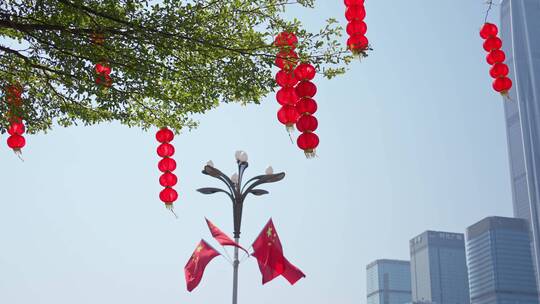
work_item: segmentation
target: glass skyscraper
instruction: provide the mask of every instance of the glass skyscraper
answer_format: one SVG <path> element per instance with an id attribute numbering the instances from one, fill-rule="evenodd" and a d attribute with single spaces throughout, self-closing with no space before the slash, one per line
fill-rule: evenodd
<path id="1" fill-rule="evenodd" d="M 366 266 L 367 282 L 367 304 L 403 304 L 411 302 L 411 286 L 410 265 L 409 261 L 405 261 L 381 259 L 373 262 Z"/>
<path id="2" fill-rule="evenodd" d="M 510 100 L 505 100 L 504 102 L 512 185 L 514 213 L 515 217 L 527 219 L 531 233 L 533 258 L 534 265 L 540 265 L 540 223 L 539 219 L 540 211 L 540 0 L 503 0 L 501 7 L 501 36 L 503 40 L 503 49 L 508 57 L 506 61 L 510 69 L 510 77 L 513 81 L 514 85 L 510 92 Z M 536 266 L 537 282 L 540 282 L 538 267 Z"/>
<path id="3" fill-rule="evenodd" d="M 467 257 L 469 277 L 471 304 L 539 304 L 534 270 L 531 256 L 529 230 L 527 221 L 523 219 L 498 217 L 488 217 L 471 226 L 467 230 Z"/>
<path id="4" fill-rule="evenodd" d="M 465 250 L 464 238 L 463 234 L 445 232 L 427 231 L 410 240 L 411 266 L 412 303 L 460 304 L 469 304 L 469 289 Z"/>

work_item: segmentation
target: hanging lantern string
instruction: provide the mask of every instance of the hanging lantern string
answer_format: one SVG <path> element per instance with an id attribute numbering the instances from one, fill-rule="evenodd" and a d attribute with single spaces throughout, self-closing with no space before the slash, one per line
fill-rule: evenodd
<path id="1" fill-rule="evenodd" d="M 290 138 L 291 144 L 295 145 L 294 144 L 294 141 L 292 137 L 291 132 L 288 132 L 289 140 Z"/>
<path id="2" fill-rule="evenodd" d="M 175 213 L 173 208 L 169 208 L 169 209 L 172 213 L 176 219 L 180 219 L 179 218 L 176 213 Z"/>
<path id="3" fill-rule="evenodd" d="M 24 162 L 24 160 L 22 156 L 22 153 L 18 152 L 15 152 L 16 156 L 23 162 Z"/>
<path id="4" fill-rule="evenodd" d="M 487 20 L 490 12 L 493 6 L 493 0 L 487 0 L 486 5 L 487 3 L 488 7 L 486 11 L 485 16 L 484 23 L 487 23 Z"/>

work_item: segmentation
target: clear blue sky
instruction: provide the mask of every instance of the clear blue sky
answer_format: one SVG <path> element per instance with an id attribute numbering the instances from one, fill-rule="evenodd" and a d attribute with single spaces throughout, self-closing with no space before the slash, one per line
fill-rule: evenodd
<path id="1" fill-rule="evenodd" d="M 275 116 L 278 106 L 272 94 L 259 106 L 225 105 L 207 114 L 197 130 L 176 137 L 180 200 L 175 205 L 180 218 L 176 221 L 157 199 L 159 187 L 154 134 L 113 124 L 53 130 L 47 134 L 28 136 L 24 164 L 6 147 L 4 134 L 0 148 L 0 303 L 18 304 L 37 303 L 71 304 L 118 303 L 142 304 L 155 303 L 228 303 L 231 298 L 232 271 L 225 259 L 217 258 L 208 266 L 202 284 L 191 294 L 185 290 L 183 267 L 201 236 L 213 243 L 204 223 L 205 215 L 229 233 L 232 229 L 231 208 L 225 196 L 203 196 L 194 189 L 215 184 L 214 180 L 199 173 L 204 163 L 211 158 L 218 167 L 233 173 L 235 149 L 248 151 L 251 163 L 247 175 L 260 174 L 269 163 L 288 174 L 283 182 L 268 187 L 272 195 L 247 200 L 241 241 L 248 247 L 269 217 L 273 217 L 287 257 L 308 275 L 292 288 L 280 277 L 263 287 L 255 260 L 246 260 L 240 268 L 240 303 L 334 303 L 349 304 L 365 302 L 365 265 L 377 258 L 408 259 L 408 239 L 428 229 L 460 232 L 476 221 L 488 215 L 511 216 L 512 210 L 502 100 L 492 89 L 479 32 L 485 8 L 484 1 L 406 1 L 366 1 L 368 36 L 375 49 L 367 60 L 353 64 L 348 74 L 332 80 L 317 79 L 321 146 L 318 159 L 308 160 L 290 142 Z M 290 12 L 314 29 L 332 15 L 344 23 L 342 0 L 320 0 L 316 9 Z M 498 10 L 494 10 L 491 19 L 498 22 Z"/>

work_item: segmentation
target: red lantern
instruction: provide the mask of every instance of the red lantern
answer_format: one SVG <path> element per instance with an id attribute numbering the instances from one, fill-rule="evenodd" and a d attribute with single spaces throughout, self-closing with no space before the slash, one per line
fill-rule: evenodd
<path id="1" fill-rule="evenodd" d="M 112 79 L 109 75 L 105 75 L 105 81 L 104 85 L 106 88 L 110 88 L 112 85 Z"/>
<path id="2" fill-rule="evenodd" d="M 348 21 L 357 20 L 363 20 L 367 14 L 363 5 L 354 5 L 352 6 L 348 6 L 345 13 L 345 16 Z"/>
<path id="3" fill-rule="evenodd" d="M 9 136 L 7 140 L 7 145 L 16 152 L 20 151 L 25 145 L 26 144 L 25 139 L 23 136 L 16 134 Z"/>
<path id="4" fill-rule="evenodd" d="M 163 143 L 159 145 L 157 149 L 157 154 L 161 157 L 170 157 L 174 155 L 175 151 L 175 150 L 174 146 L 168 143 Z"/>
<path id="5" fill-rule="evenodd" d="M 170 171 L 171 172 L 175 170 L 177 166 L 175 160 L 169 157 L 166 157 L 159 161 L 158 165 L 158 169 L 162 172 Z"/>
<path id="6" fill-rule="evenodd" d="M 298 54 L 291 50 L 290 51 L 280 52 L 277 55 L 275 61 L 275 65 L 281 69 L 289 70 L 295 67 L 298 61 Z"/>
<path id="7" fill-rule="evenodd" d="M 295 86 L 298 82 L 298 79 L 293 72 L 282 70 L 280 70 L 276 75 L 275 79 L 277 84 L 282 87 L 291 87 Z"/>
<path id="8" fill-rule="evenodd" d="M 295 89 L 296 93 L 298 97 L 312 97 L 316 95 L 317 90 L 316 86 L 310 81 L 303 81 L 299 82 Z"/>
<path id="9" fill-rule="evenodd" d="M 6 88 L 6 100 L 8 104 L 14 107 L 19 107 L 22 105 L 22 101 L 21 97 L 22 93 L 22 88 L 21 86 L 17 84 L 18 85 L 8 85 Z"/>
<path id="10" fill-rule="evenodd" d="M 498 29 L 497 26 L 491 23 L 485 23 L 481 29 L 480 31 L 480 35 L 483 39 L 487 39 L 490 37 L 496 37 L 498 33 Z"/>
<path id="11" fill-rule="evenodd" d="M 19 122 L 14 122 L 10 124 L 10 125 L 7 132 L 11 135 L 22 135 L 25 131 L 25 127 L 23 123 Z"/>
<path id="12" fill-rule="evenodd" d="M 500 49 L 502 46 L 502 42 L 500 38 L 496 37 L 490 37 L 484 42 L 483 47 L 487 52 Z"/>
<path id="13" fill-rule="evenodd" d="M 156 133 L 156 140 L 161 143 L 166 143 L 171 142 L 174 138 L 174 134 L 171 130 L 166 127 L 162 128 Z"/>
<path id="14" fill-rule="evenodd" d="M 509 71 L 509 69 L 507 65 L 503 63 L 495 63 L 490 70 L 490 73 L 491 77 L 496 78 L 501 77 L 505 77 L 508 75 Z"/>
<path id="15" fill-rule="evenodd" d="M 347 6 L 362 5 L 364 4 L 364 0 L 344 0 L 344 4 Z"/>
<path id="16" fill-rule="evenodd" d="M 104 74 L 99 74 L 96 76 L 95 83 L 98 85 L 102 85 L 106 88 L 110 88 L 112 85 L 112 77 L 111 79 L 110 75 Z"/>
<path id="17" fill-rule="evenodd" d="M 492 65 L 496 63 L 500 63 L 505 61 L 505 56 L 506 58 L 504 51 L 500 50 L 493 50 L 487 55 L 486 59 L 489 64 Z"/>
<path id="18" fill-rule="evenodd" d="M 311 80 L 315 77 L 316 73 L 315 69 L 311 64 L 307 63 L 301 63 L 295 68 L 294 73 L 295 77 L 300 81 Z"/>
<path id="19" fill-rule="evenodd" d="M 299 99 L 296 105 L 296 109 L 299 114 L 314 114 L 317 110 L 317 104 L 313 99 L 309 98 L 303 98 Z"/>
<path id="20" fill-rule="evenodd" d="M 22 100 L 20 96 L 8 95 L 7 96 L 7 103 L 12 106 L 15 107 L 20 107 L 22 104 Z"/>
<path id="21" fill-rule="evenodd" d="M 347 41 L 347 45 L 350 50 L 354 53 L 359 53 L 368 49 L 369 43 L 368 38 L 362 35 L 354 35 L 356 36 L 351 36 Z"/>
<path id="22" fill-rule="evenodd" d="M 298 98 L 298 96 L 294 87 L 284 87 L 279 90 L 276 95 L 276 98 L 279 104 L 284 105 L 293 105 L 297 102 Z"/>
<path id="23" fill-rule="evenodd" d="M 310 115 L 302 115 L 298 120 L 296 123 L 296 126 L 299 132 L 312 132 L 316 130 L 318 126 L 318 122 L 316 118 L 314 116 Z"/>
<path id="24" fill-rule="evenodd" d="M 6 89 L 7 93 L 7 95 L 20 98 L 22 94 L 22 87 L 18 84 L 11 84 L 13 85 L 8 85 Z"/>
<path id="25" fill-rule="evenodd" d="M 295 48 L 298 41 L 297 37 L 294 33 L 286 32 L 282 32 L 276 36 L 274 41 L 274 45 L 281 48 L 289 48 L 291 51 Z"/>
<path id="26" fill-rule="evenodd" d="M 365 35 L 367 31 L 367 26 L 365 22 L 363 21 L 358 20 L 354 20 L 350 22 L 349 22 L 346 29 L 347 33 L 351 36 L 358 35 Z"/>
<path id="27" fill-rule="evenodd" d="M 319 144 L 319 140 L 318 136 L 314 133 L 310 132 L 305 132 L 300 135 L 297 140 L 297 144 L 300 149 L 304 150 L 306 157 L 311 158 L 315 156 L 315 150 Z"/>
<path id="28" fill-rule="evenodd" d="M 106 75 L 110 75 L 111 71 L 111 69 L 108 65 L 107 63 L 103 62 L 96 64 L 95 69 L 98 74 Z"/>
<path id="29" fill-rule="evenodd" d="M 178 196 L 178 194 L 173 188 L 167 187 L 161 191 L 159 195 L 160 198 L 162 202 L 164 202 L 167 206 L 167 208 L 172 209 L 172 203 L 177 200 Z"/>
<path id="30" fill-rule="evenodd" d="M 18 116 L 14 115 L 12 115 L 10 111 L 7 112 L 8 120 L 11 123 L 22 123 L 22 118 Z"/>
<path id="31" fill-rule="evenodd" d="M 174 174 L 170 172 L 165 172 L 165 173 L 161 175 L 159 180 L 160 184 L 164 187 L 172 187 L 176 185 L 178 180 L 175 174 Z"/>
<path id="32" fill-rule="evenodd" d="M 493 82 L 493 89 L 498 92 L 504 95 L 506 95 L 511 88 L 512 86 L 512 81 L 507 77 L 498 77 L 500 78 L 496 78 Z"/>
<path id="33" fill-rule="evenodd" d="M 281 107 L 277 114 L 278 120 L 283 124 L 287 126 L 287 128 L 291 128 L 296 122 L 298 119 L 299 115 L 295 107 L 296 106 L 286 105 Z"/>
<path id="34" fill-rule="evenodd" d="M 100 33 L 94 33 L 92 34 L 91 35 L 91 41 L 93 44 L 102 45 L 104 44 L 105 38 L 104 34 Z"/>

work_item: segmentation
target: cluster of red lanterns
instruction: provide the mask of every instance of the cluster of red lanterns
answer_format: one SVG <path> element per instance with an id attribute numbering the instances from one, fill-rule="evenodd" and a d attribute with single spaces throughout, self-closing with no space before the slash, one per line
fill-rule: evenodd
<path id="1" fill-rule="evenodd" d="M 504 51 L 501 49 L 502 45 L 502 41 L 498 36 L 498 29 L 496 25 L 491 23 L 485 23 L 480 31 L 480 35 L 484 40 L 483 48 L 488 52 L 486 59 L 488 63 L 492 66 L 490 70 L 490 75 L 494 78 L 493 85 L 492 84 L 494 90 L 500 93 L 504 96 L 507 96 L 512 86 L 512 80 L 508 77 L 509 71 L 508 67 L 504 62 L 506 57 Z"/>
<path id="2" fill-rule="evenodd" d="M 277 73 L 275 79 L 278 85 L 281 87 L 276 94 L 276 98 L 281 107 L 278 111 L 277 116 L 278 120 L 283 124 L 284 124 L 289 132 L 293 131 L 296 122 L 299 116 L 295 108 L 298 98 L 295 91 L 295 86 L 298 82 L 298 80 L 295 76 L 294 69 L 298 62 L 298 55 L 295 50 L 298 39 L 294 33 L 282 32 L 275 37 L 274 44 L 279 50 L 275 60 L 275 65 L 280 69 Z"/>
<path id="3" fill-rule="evenodd" d="M 310 80 L 314 79 L 316 72 L 315 68 L 310 63 L 301 63 L 294 71 L 295 78 L 300 82 L 296 85 L 295 90 L 298 100 L 295 106 L 296 113 L 300 116 L 299 117 L 296 122 L 296 127 L 301 133 L 297 140 L 297 144 L 300 149 L 304 150 L 306 157 L 311 158 L 315 156 L 315 150 L 319 143 L 319 138 L 314 132 L 318 126 L 318 121 L 313 115 L 317 109 L 317 103 L 313 98 L 317 91 L 317 86 Z"/>
<path id="4" fill-rule="evenodd" d="M 8 113 L 8 119 L 10 123 L 7 131 L 10 136 L 9 136 L 7 140 L 7 144 L 16 154 L 20 156 L 21 150 L 25 145 L 26 143 L 25 139 L 23 135 L 25 132 L 25 127 L 21 117 L 18 115 L 21 111 L 22 103 L 22 87 L 19 85 L 8 85 L 6 88 L 6 100 L 10 109 Z"/>
<path id="5" fill-rule="evenodd" d="M 295 51 L 298 40 L 294 33 L 286 32 L 282 32 L 275 37 L 274 44 L 279 50 L 275 60 L 275 65 L 280 69 L 277 73 L 275 78 L 276 82 L 280 88 L 276 94 L 276 98 L 281 107 L 277 114 L 278 120 L 285 125 L 289 133 L 293 131 L 295 126 L 302 133 L 297 140 L 297 144 L 300 149 L 304 150 L 306 157 L 310 158 L 315 156 L 315 149 L 319 143 L 319 137 L 313 132 L 317 129 L 318 123 L 317 119 L 313 115 L 317 109 L 317 105 L 313 98 L 317 91 L 315 84 L 311 81 L 315 77 L 316 71 L 314 67 L 308 63 L 302 63 L 298 65 L 299 59 L 298 55 Z"/>
<path id="6" fill-rule="evenodd" d="M 96 74 L 95 83 L 106 88 L 110 88 L 112 85 L 112 79 L 110 75 L 112 70 L 107 60 L 103 59 L 95 65 L 95 70 Z M 101 33 L 94 33 L 91 37 L 91 42 L 96 45 L 103 46 L 105 39 L 104 35 Z"/>
<path id="7" fill-rule="evenodd" d="M 369 46 L 369 41 L 365 35 L 367 31 L 367 26 L 364 20 L 366 13 L 364 5 L 364 0 L 344 0 L 346 8 L 345 16 L 348 22 L 346 30 L 349 36 L 347 41 L 347 45 L 353 54 L 357 55 L 365 53 Z"/>
<path id="8" fill-rule="evenodd" d="M 173 208 L 173 204 L 178 198 L 178 193 L 173 188 L 178 182 L 177 176 L 173 172 L 177 166 L 176 162 L 172 157 L 175 152 L 174 146 L 170 143 L 174 138 L 174 133 L 168 128 L 164 127 L 157 131 L 156 138 L 160 144 L 157 149 L 157 154 L 162 158 L 158 164 L 158 168 L 162 173 L 159 179 L 159 183 L 165 188 L 159 193 L 160 200 L 164 203 L 166 207 L 174 213 Z"/>

